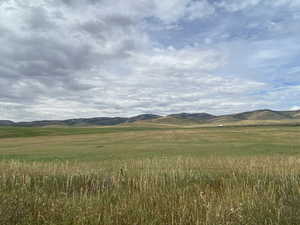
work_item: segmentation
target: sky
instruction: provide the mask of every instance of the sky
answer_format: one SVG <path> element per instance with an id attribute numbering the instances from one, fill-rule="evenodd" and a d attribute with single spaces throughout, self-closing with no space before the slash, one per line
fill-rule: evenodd
<path id="1" fill-rule="evenodd" d="M 164 115 L 183 112 L 205 112 L 219 115 L 261 109 L 286 110 L 296 110 L 300 108 L 300 0 L 102 0 L 0 0 L 0 120 L 28 121 L 35 120 L 76 118 L 80 117 L 127 116 L 149 113 Z"/>

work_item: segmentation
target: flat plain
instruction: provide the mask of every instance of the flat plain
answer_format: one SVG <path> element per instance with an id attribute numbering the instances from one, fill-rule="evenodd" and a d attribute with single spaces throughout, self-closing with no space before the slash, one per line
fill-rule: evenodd
<path id="1" fill-rule="evenodd" d="M 81 128 L 67 127 L 46 128 L 0 127 L 0 204 L 0 223 L 5 225 L 22 224 L 106 224 L 222 224 L 270 224 L 287 225 L 300 224 L 300 126 L 248 126 L 214 127 L 181 127 L 153 126 L 149 127 L 131 126 Z"/>

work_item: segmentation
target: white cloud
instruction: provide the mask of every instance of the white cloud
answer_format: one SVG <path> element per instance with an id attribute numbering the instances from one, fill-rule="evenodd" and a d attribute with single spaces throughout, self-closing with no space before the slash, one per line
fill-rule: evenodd
<path id="1" fill-rule="evenodd" d="M 166 23 L 173 23 L 181 19 L 186 19 L 193 20 L 205 17 L 214 14 L 215 11 L 213 5 L 212 5 L 205 0 L 200 0 L 196 1 L 192 0 L 166 0 L 162 1 L 158 0 L 153 0 L 154 6 L 153 16 L 154 16 Z"/>
<path id="2" fill-rule="evenodd" d="M 242 10 L 246 8 L 255 6 L 259 4 L 263 0 L 242 0 L 244 1 L 236 0 L 224 0 L 215 4 L 219 7 L 220 7 L 224 8 L 229 11 L 235 12 L 236 11 Z"/>
<path id="3" fill-rule="evenodd" d="M 268 31 L 272 34 L 263 40 L 255 40 L 263 37 L 259 30 L 266 17 L 259 17 L 259 21 L 243 17 L 237 18 L 230 12 L 258 7 L 264 12 L 269 1 L 248 0 L 244 1 L 223 1 L 219 4 L 204 0 L 145 0 L 111 1 L 73 0 L 75 1 L 60 0 L 14 1 L 10 0 L 0 3 L 0 119 L 27 120 L 103 116 L 129 116 L 141 113 L 159 113 L 163 114 L 186 111 L 205 111 L 218 114 L 284 105 L 289 108 L 296 104 L 283 104 L 289 101 L 297 102 L 299 98 L 297 84 L 284 90 L 284 85 L 278 90 L 269 78 L 290 80 L 295 75 L 299 66 L 293 62 L 299 51 L 297 20 L 280 22 L 272 18 L 273 14 L 267 14 Z M 275 73 L 290 62 L 289 71 L 283 75 Z M 219 14 L 217 7 L 225 8 L 229 14 L 226 18 Z M 296 1 L 280 1 L 288 6 L 297 6 Z M 194 35 L 193 40 L 192 44 L 187 41 Z M 205 45 L 201 45 L 201 40 L 207 40 Z M 281 37 L 275 39 L 273 33 Z M 297 77 L 292 81 L 300 81 Z"/>
<path id="4" fill-rule="evenodd" d="M 236 0 L 223 0 L 215 3 L 215 6 L 223 8 L 231 12 L 234 12 L 247 9 L 253 7 L 259 6 L 266 7 L 283 7 L 296 8 L 300 6 L 300 4 L 299 0 L 242 0 L 244 1 Z"/>
<path id="5" fill-rule="evenodd" d="M 187 18 L 191 20 L 200 19 L 204 17 L 206 17 L 214 14 L 215 13 L 215 9 L 213 5 L 210 4 L 205 0 L 201 1 L 197 1 L 187 7 L 186 12 Z"/>
<path id="6" fill-rule="evenodd" d="M 300 1 L 298 0 L 281 0 L 273 1 L 269 0 L 270 4 L 272 4 L 276 6 L 286 6 L 284 5 L 291 7 L 299 7 L 300 5 Z"/>
<path id="7" fill-rule="evenodd" d="M 290 110 L 295 111 L 300 110 L 300 106 L 294 106 L 290 108 Z"/>
<path id="8" fill-rule="evenodd" d="M 186 48 L 177 50 L 171 47 L 164 49 L 155 49 L 147 54 L 148 53 L 131 53 L 131 59 L 135 64 L 133 68 L 141 72 L 150 68 L 153 70 L 168 69 L 179 71 L 181 72 L 185 70 L 198 69 L 196 70 L 203 71 L 211 70 L 215 69 L 224 63 L 224 60 L 221 55 L 214 51 L 202 50 L 195 48 Z"/>

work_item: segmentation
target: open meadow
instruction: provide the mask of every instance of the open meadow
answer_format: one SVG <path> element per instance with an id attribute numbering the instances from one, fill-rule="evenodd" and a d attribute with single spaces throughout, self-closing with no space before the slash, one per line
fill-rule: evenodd
<path id="1" fill-rule="evenodd" d="M 126 127 L 116 126 L 101 128 L 50 128 L 0 127 L 0 224 L 7 225 L 64 225 L 109 225 L 113 224 L 136 225 L 184 225 L 188 224 L 223 225 L 258 225 L 262 224 L 283 225 L 300 225 L 300 127 L 296 126 L 202 127 Z"/>

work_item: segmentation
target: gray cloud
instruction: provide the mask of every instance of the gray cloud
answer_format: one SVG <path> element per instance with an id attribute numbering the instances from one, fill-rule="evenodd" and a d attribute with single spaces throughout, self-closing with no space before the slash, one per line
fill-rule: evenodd
<path id="1" fill-rule="evenodd" d="M 281 93 L 286 97 L 282 100 L 287 101 L 289 92 L 278 91 L 268 80 L 260 78 L 260 71 L 265 72 L 283 59 L 295 59 L 297 50 L 292 47 L 298 43 L 297 38 L 289 41 L 285 39 L 286 35 L 294 34 L 299 20 L 295 16 L 290 20 L 273 20 L 275 15 L 262 16 L 262 11 L 270 1 L 221 1 L 168 0 L 164 1 L 154 0 L 129 1 L 63 0 L 7 0 L 0 3 L 0 119 L 26 120 L 47 119 L 60 119 L 74 117 L 111 116 L 129 116 L 141 113 L 159 113 L 163 114 L 186 111 L 205 111 L 213 113 L 227 113 L 240 110 L 282 105 L 281 101 L 270 101 Z M 271 36 L 254 34 L 262 24 L 249 23 L 258 14 L 270 22 L 261 22 L 270 33 L 282 37 L 282 43 L 290 50 L 287 55 L 283 55 L 283 49 L 275 47 L 277 41 L 268 40 Z M 245 25 L 249 26 L 254 38 L 248 38 L 238 24 L 234 25 L 232 21 L 237 18 L 233 12 L 249 10 L 243 17 Z M 169 35 L 172 41 L 166 45 L 159 36 L 172 34 L 173 30 L 196 43 L 188 44 L 177 38 L 181 35 Z M 286 7 L 293 11 L 298 6 L 295 1 L 283 1 L 271 7 Z M 298 75 L 297 64 L 289 69 L 290 77 Z M 225 10 L 230 16 L 228 20 L 221 19 Z M 211 20 L 217 20 L 221 24 L 212 29 L 214 24 Z M 200 44 L 204 38 L 212 44 Z M 244 68 L 251 68 L 255 72 L 251 73 Z M 289 90 L 299 90 L 291 86 Z M 192 33 L 185 32 L 189 27 Z M 267 93 L 262 97 L 261 92 Z M 230 30 L 230 24 L 234 29 Z M 159 31 L 153 34 L 153 30 Z"/>

